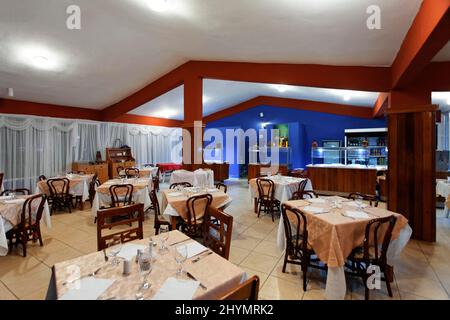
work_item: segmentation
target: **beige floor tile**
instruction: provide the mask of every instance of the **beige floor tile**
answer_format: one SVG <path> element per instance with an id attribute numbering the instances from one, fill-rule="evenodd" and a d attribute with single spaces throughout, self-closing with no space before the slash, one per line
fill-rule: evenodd
<path id="1" fill-rule="evenodd" d="M 260 239 L 251 237 L 243 234 L 239 234 L 237 237 L 232 240 L 231 245 L 233 247 L 237 247 L 249 250 L 253 250 L 262 240 Z"/>
<path id="2" fill-rule="evenodd" d="M 230 252 L 229 261 L 230 261 L 235 264 L 238 265 L 249 255 L 251 251 L 246 249 L 238 248 L 240 247 L 233 247 L 235 246 L 231 247 Z"/>
<path id="3" fill-rule="evenodd" d="M 64 261 L 73 259 L 83 255 L 84 253 L 69 247 L 65 250 L 56 252 L 42 258 L 42 261 L 46 266 L 51 267 L 57 263 Z"/>
<path id="4" fill-rule="evenodd" d="M 269 276 L 269 274 L 255 270 L 245 267 L 241 266 L 241 270 L 242 268 L 247 274 L 248 278 L 252 277 L 252 276 L 256 275 L 259 277 L 260 281 L 260 288 L 262 288 L 262 287 Z"/>
<path id="5" fill-rule="evenodd" d="M 43 287 L 39 289 L 38 290 L 25 295 L 20 299 L 24 300 L 45 300 L 48 288 L 47 287 Z"/>
<path id="6" fill-rule="evenodd" d="M 0 300 L 17 300 L 17 298 L 1 281 L 0 284 Z"/>
<path id="7" fill-rule="evenodd" d="M 253 252 L 248 255 L 240 265 L 255 270 L 270 274 L 276 265 L 278 261 L 276 258 L 266 255 L 254 252 Z"/>
<path id="8" fill-rule="evenodd" d="M 43 264 L 41 263 L 34 270 L 24 273 L 14 272 L 6 278 L 2 279 L 2 282 L 7 286 L 9 290 L 13 292 L 17 297 L 21 299 L 25 296 L 38 290 L 43 288 L 47 288 L 50 280 L 51 274 L 51 269 Z"/>
<path id="9" fill-rule="evenodd" d="M 265 282 L 260 291 L 260 295 L 262 299 L 271 300 L 301 300 L 304 293 L 301 287 L 301 285 L 282 279 L 273 276 L 269 276 L 269 277 Z"/>
<path id="10" fill-rule="evenodd" d="M 431 299 L 443 299 L 447 300 L 449 297 L 440 282 L 418 277 L 411 276 L 409 277 L 399 278 L 397 274 L 397 282 L 400 292 L 410 293 L 421 296 Z"/>
<path id="11" fill-rule="evenodd" d="M 303 300 L 326 300 L 325 294 L 325 290 L 323 289 L 309 289 L 304 293 L 303 298 Z"/>
<path id="12" fill-rule="evenodd" d="M 277 245 L 275 241 L 269 241 L 263 240 L 257 245 L 253 251 L 256 252 L 261 253 L 272 256 L 277 258 L 281 257 L 284 253 L 277 248 Z"/>
<path id="13" fill-rule="evenodd" d="M 416 295 L 412 293 L 406 292 L 402 292 L 400 291 L 401 300 L 433 300 L 433 299 L 425 297 L 423 297 Z"/>

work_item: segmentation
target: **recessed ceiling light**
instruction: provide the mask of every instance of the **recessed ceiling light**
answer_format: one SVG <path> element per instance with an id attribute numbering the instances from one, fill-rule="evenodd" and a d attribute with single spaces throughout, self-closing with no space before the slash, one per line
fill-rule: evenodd
<path id="1" fill-rule="evenodd" d="M 51 62 L 50 61 L 47 57 L 38 55 L 39 56 L 35 56 L 32 58 L 33 62 L 32 62 L 34 66 L 35 66 L 38 68 L 46 69 L 50 67 L 51 66 Z"/>
<path id="2" fill-rule="evenodd" d="M 286 85 L 274 85 L 274 86 L 278 91 L 282 93 L 287 91 L 289 87 Z"/>
<path id="3" fill-rule="evenodd" d="M 350 101 L 351 97 L 349 95 L 345 95 L 344 97 L 344 101 Z"/>
<path id="4" fill-rule="evenodd" d="M 58 71 L 62 69 L 63 65 L 63 57 L 55 51 L 40 45 L 32 44 L 26 45 L 21 45 L 16 48 L 16 54 L 15 56 L 18 62 L 31 66 L 37 69 L 46 70 Z"/>
<path id="5" fill-rule="evenodd" d="M 167 10 L 168 8 L 168 0 L 148 0 L 148 5 L 153 11 L 158 12 L 163 12 Z"/>
<path id="6" fill-rule="evenodd" d="M 172 117 L 178 114 L 177 113 L 175 110 L 169 109 L 164 109 L 160 111 L 155 113 L 154 116 L 157 117 L 161 118 L 165 118 L 167 119 Z"/>

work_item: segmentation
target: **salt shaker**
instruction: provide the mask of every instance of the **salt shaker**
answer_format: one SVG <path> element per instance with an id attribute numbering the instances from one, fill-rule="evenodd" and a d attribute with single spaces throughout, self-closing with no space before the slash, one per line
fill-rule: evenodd
<path id="1" fill-rule="evenodd" d="M 126 260 L 123 261 L 123 274 L 126 275 L 130 274 L 131 272 L 131 261 L 126 259 Z"/>

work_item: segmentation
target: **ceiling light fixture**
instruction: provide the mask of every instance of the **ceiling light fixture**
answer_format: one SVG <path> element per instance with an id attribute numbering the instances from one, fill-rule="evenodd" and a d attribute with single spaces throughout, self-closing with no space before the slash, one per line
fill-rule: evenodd
<path id="1" fill-rule="evenodd" d="M 344 101 L 350 101 L 351 99 L 352 98 L 348 95 L 345 95 L 344 97 Z"/>
<path id="2" fill-rule="evenodd" d="M 33 65 L 38 68 L 45 69 L 49 68 L 51 66 L 51 62 L 50 61 L 47 57 L 39 55 L 33 57 L 32 60 Z"/>
<path id="3" fill-rule="evenodd" d="M 283 85 L 277 85 L 275 86 L 278 91 L 282 93 L 286 91 L 287 91 L 288 87 L 289 86 Z"/>
<path id="4" fill-rule="evenodd" d="M 148 5 L 150 8 L 151 9 L 156 12 L 163 12 L 167 10 L 168 8 L 168 0 L 148 0 Z"/>
<path id="5" fill-rule="evenodd" d="M 163 109 L 162 111 L 156 112 L 154 116 L 160 118 L 165 118 L 167 119 L 172 117 L 178 114 L 177 113 L 177 112 L 171 109 Z"/>

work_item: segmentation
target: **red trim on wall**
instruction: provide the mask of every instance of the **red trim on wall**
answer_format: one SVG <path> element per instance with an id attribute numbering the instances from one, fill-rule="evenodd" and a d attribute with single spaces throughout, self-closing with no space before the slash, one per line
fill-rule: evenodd
<path id="1" fill-rule="evenodd" d="M 215 113 L 208 116 L 203 119 L 205 123 L 208 123 L 216 120 L 221 119 L 251 108 L 263 105 L 266 106 L 290 108 L 302 110 L 306 110 L 332 114 L 365 118 L 372 118 L 372 108 L 338 104 L 294 99 L 264 96 L 260 96 Z"/>
<path id="2" fill-rule="evenodd" d="M 389 102 L 388 101 L 389 97 L 389 93 L 380 93 L 378 98 L 373 108 L 373 114 L 372 112 L 373 118 L 384 117 L 388 107 Z"/>
<path id="3" fill-rule="evenodd" d="M 114 122 L 134 124 L 148 125 L 168 127 L 182 127 L 183 121 L 168 119 L 151 117 L 135 115 L 131 114 L 125 114 L 121 116 L 120 116 L 114 120 Z"/>
<path id="4" fill-rule="evenodd" d="M 424 0 L 420 9 L 413 22 L 392 65 L 392 89 L 403 88 L 410 84 L 430 62 L 435 55 L 446 45 L 450 38 L 450 0 Z"/>

